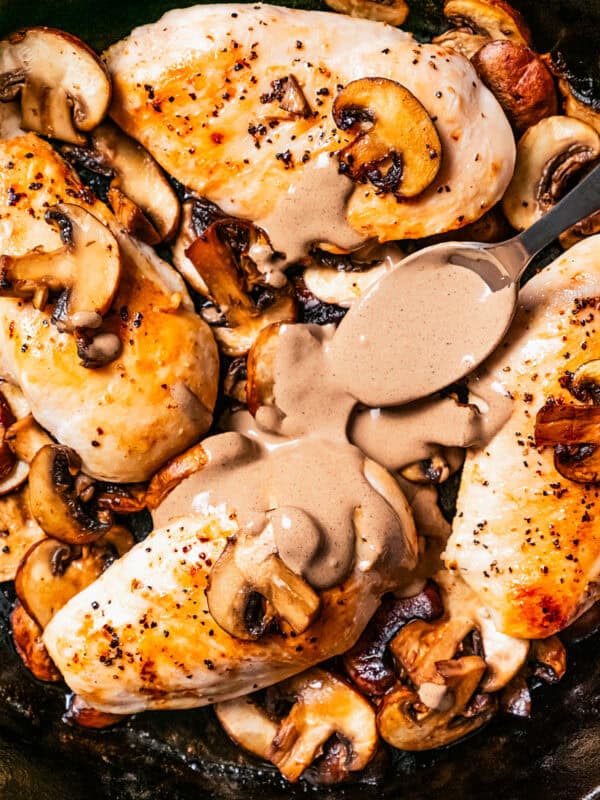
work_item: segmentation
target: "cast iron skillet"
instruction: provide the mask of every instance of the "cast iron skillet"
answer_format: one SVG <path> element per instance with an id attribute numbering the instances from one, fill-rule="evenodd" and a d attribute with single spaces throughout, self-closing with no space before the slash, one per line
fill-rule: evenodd
<path id="1" fill-rule="evenodd" d="M 535 800 L 589 800 L 600 795 L 600 634 L 569 648 L 569 670 L 560 684 L 535 691 L 532 720 L 526 721 L 497 717 L 485 730 L 449 749 L 422 754 L 394 752 L 377 761 L 356 784 L 314 790 L 306 785 L 288 786 L 274 769 L 246 756 L 229 742 L 210 709 L 138 715 L 114 730 L 95 732 L 70 727 L 61 720 L 64 707 L 64 690 L 39 683 L 24 669 L 11 644 L 7 621 L 12 599 L 10 584 L 0 586 L 0 800 L 206 800 L 211 797 L 226 800 L 280 800 L 309 795 L 330 800 L 358 800 L 365 797 L 416 800 Z M 0 36 L 23 26 L 41 24 L 68 29 L 99 49 L 128 33 L 135 25 L 154 20 L 168 8 L 193 4 L 188 0 L 0 0 Z M 538 50 L 549 49 L 563 33 L 574 33 L 578 45 L 587 36 L 597 60 L 600 29 L 600 0 L 524 0 L 518 2 L 533 30 Z M 442 30 L 441 0 L 408 0 L 412 11 L 405 27 L 425 38 Z M 325 9 L 317 0 L 287 0 L 286 5 Z"/>

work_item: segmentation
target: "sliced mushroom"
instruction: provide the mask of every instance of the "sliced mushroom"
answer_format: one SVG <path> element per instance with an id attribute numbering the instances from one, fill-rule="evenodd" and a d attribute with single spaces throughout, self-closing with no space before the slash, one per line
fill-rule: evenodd
<path id="1" fill-rule="evenodd" d="M 209 611 L 217 624 L 230 635 L 243 640 L 260 639 L 274 619 L 285 622 L 295 634 L 303 633 L 316 618 L 320 608 L 320 598 L 302 578 L 287 567 L 271 547 L 263 547 L 256 537 L 241 533 L 230 539 L 210 573 L 206 593 Z"/>
<path id="2" fill-rule="evenodd" d="M 232 360 L 228 366 L 223 382 L 223 390 L 226 396 L 242 404 L 246 404 L 247 400 L 247 359 L 243 357 L 239 357 Z"/>
<path id="3" fill-rule="evenodd" d="M 177 196 L 154 158 L 139 144 L 127 136 L 111 122 L 105 122 L 94 130 L 90 136 L 88 148 L 64 146 L 62 151 L 70 161 L 112 178 L 108 198 L 115 214 L 131 234 L 151 245 L 172 238 L 178 228 L 180 211 Z"/>
<path id="4" fill-rule="evenodd" d="M 590 236 L 600 233 L 600 211 L 590 215 L 574 225 L 564 233 L 560 235 L 559 240 L 562 247 L 566 250 L 578 243 L 580 241 Z"/>
<path id="5" fill-rule="evenodd" d="M 41 434 L 41 430 L 36 424 L 31 422 L 30 407 L 20 389 L 5 381 L 0 381 L 0 396 L 4 399 L 0 407 L 8 406 L 10 415 L 5 407 L 3 417 L 7 423 L 16 418 L 9 427 L 5 427 L 0 423 L 0 437 L 15 456 L 12 469 L 0 481 L 0 496 L 5 495 L 22 485 L 28 476 L 30 458 L 28 457 L 35 445 L 34 441 L 29 441 L 29 432 L 33 430 L 34 425 Z M 4 455 L 5 463 L 12 461 L 5 450 Z"/>
<path id="6" fill-rule="evenodd" d="M 281 329 L 281 323 L 276 323 L 266 327 L 261 331 L 249 351 L 247 361 L 246 401 L 251 414 L 255 415 L 260 406 L 273 406 L 275 402 L 274 392 L 275 374 L 275 361 L 277 349 L 277 338 Z"/>
<path id="7" fill-rule="evenodd" d="M 343 657 L 344 668 L 353 682 L 364 693 L 370 696 L 381 696 L 393 686 L 397 679 L 387 650 L 390 641 L 405 625 L 416 619 L 431 621 L 439 617 L 443 612 L 442 600 L 435 584 L 429 581 L 424 590 L 410 597 L 398 597 L 387 595 L 356 644 Z"/>
<path id="8" fill-rule="evenodd" d="M 518 230 L 526 229 L 539 219 L 554 205 L 559 201 L 570 185 L 574 175 L 584 173 L 600 156 L 600 135 L 586 123 L 576 119 L 560 116 L 550 116 L 527 130 L 518 143 L 515 172 L 502 201 L 503 209 L 511 225 Z"/>
<path id="9" fill-rule="evenodd" d="M 556 115 L 558 111 L 558 103 L 553 78 L 541 59 L 525 45 L 514 41 L 501 40 L 491 42 L 482 47 L 472 58 L 472 62 L 480 78 L 496 97 L 516 132 L 520 134 L 546 117 Z"/>
<path id="10" fill-rule="evenodd" d="M 42 629 L 37 623 L 27 612 L 23 605 L 17 600 L 10 617 L 12 636 L 17 653 L 29 671 L 39 680 L 46 682 L 57 682 L 61 680 L 61 675 L 50 657 L 42 640 Z"/>
<path id="11" fill-rule="evenodd" d="M 555 450 L 554 465 L 559 473 L 570 480 L 580 483 L 593 483 L 600 482 L 600 438 L 599 433 L 600 407 L 595 406 L 556 405 L 552 404 L 543 406 L 536 415 L 535 436 L 536 446 L 554 446 Z"/>
<path id="12" fill-rule="evenodd" d="M 591 30 L 588 35 L 582 35 L 582 31 L 574 30 L 560 38 L 545 59 L 553 74 L 559 78 L 559 89 L 563 99 L 563 110 L 566 115 L 580 119 L 593 127 L 600 135 L 600 66 L 597 55 L 597 38 Z"/>
<path id="13" fill-rule="evenodd" d="M 263 328 L 276 322 L 294 321 L 296 316 L 294 300 L 287 290 L 268 290 L 272 302 L 261 308 L 248 293 L 248 283 L 260 284 L 260 276 L 244 274 L 236 260 L 231 245 L 224 239 L 226 225 L 240 225 L 239 221 L 223 220 L 212 224 L 186 251 L 186 255 L 191 261 L 206 284 L 211 299 L 226 319 L 226 326 L 218 325 L 212 329 L 227 356 L 240 356 L 246 354 Z"/>
<path id="14" fill-rule="evenodd" d="M 447 701 L 438 707 L 424 704 L 417 693 L 408 686 L 402 686 L 386 695 L 377 715 L 378 730 L 383 739 L 399 750 L 419 751 L 444 746 L 456 741 L 487 723 L 495 712 L 496 705 L 490 698 L 482 707 L 481 713 L 472 713 L 468 707 L 475 694 L 486 668 L 484 660 L 477 656 L 466 656 L 460 659 L 437 662 L 437 671 L 447 689 Z"/>
<path id="15" fill-rule="evenodd" d="M 261 95 L 260 100 L 264 105 L 276 104 L 278 110 L 274 113 L 270 107 L 267 113 L 261 116 L 273 119 L 283 119 L 308 118 L 312 114 L 310 106 L 304 94 L 300 85 L 294 75 L 291 74 L 271 81 L 271 92 Z"/>
<path id="16" fill-rule="evenodd" d="M 385 78 L 363 78 L 349 83 L 336 96 L 332 110 L 334 121 L 341 130 L 357 133 L 356 138 L 338 152 L 339 171 L 358 181 L 370 181 L 381 194 L 392 193 L 398 198 L 408 198 L 418 195 L 432 183 L 441 167 L 442 147 L 435 125 L 417 98 L 403 85 Z"/>
<path id="17" fill-rule="evenodd" d="M 30 413 L 15 422 L 8 430 L 6 436 L 6 441 L 13 452 L 18 459 L 28 465 L 32 462 L 35 456 L 40 449 L 45 446 L 53 443 L 51 438 L 39 425 Z"/>
<path id="18" fill-rule="evenodd" d="M 561 680 L 566 671 L 567 663 L 566 650 L 560 639 L 555 635 L 546 639 L 532 641 L 531 646 L 530 659 L 534 665 L 533 673 L 535 677 L 539 678 L 547 683 L 554 684 Z"/>
<path id="19" fill-rule="evenodd" d="M 28 488 L 25 486 L 9 495 L 0 498 L 0 581 L 14 580 L 18 567 L 28 550 L 36 543 L 45 538 L 45 534 L 32 517 L 29 506 Z"/>
<path id="20" fill-rule="evenodd" d="M 132 547 L 134 543 L 133 536 L 123 528 L 106 535 L 96 542 L 85 546 L 71 545 L 49 538 L 44 539 L 33 546 L 26 555 L 18 569 L 15 580 L 15 590 L 21 602 L 29 614 L 44 629 L 52 617 L 73 597 L 95 581 L 110 564 Z"/>
<path id="21" fill-rule="evenodd" d="M 404 23 L 409 13 L 409 8 L 405 0 L 326 0 L 327 5 L 335 10 L 349 15 L 353 17 L 364 18 L 387 23 L 394 26 L 399 26 Z"/>
<path id="22" fill-rule="evenodd" d="M 172 245 L 172 253 L 173 263 L 191 287 L 205 297 L 209 297 L 209 290 L 199 272 L 185 253 L 195 240 L 204 233 L 211 224 L 220 219 L 224 219 L 227 215 L 217 206 L 204 198 L 189 197 L 184 200 L 181 209 L 180 223 L 178 235 Z"/>
<path id="23" fill-rule="evenodd" d="M 437 44 L 453 51 L 470 59 L 485 45 L 492 40 L 486 34 L 478 33 L 474 33 L 470 28 L 455 28 L 447 31 L 432 39 L 433 43 Z"/>
<path id="24" fill-rule="evenodd" d="M 335 761 L 335 776 L 338 780 L 364 768 L 375 754 L 378 740 L 374 712 L 369 703 L 343 681 L 323 669 L 314 668 L 266 691 L 273 700 L 293 702 L 292 708 L 283 719 L 276 721 L 260 707 L 254 698 L 240 698 L 216 705 L 215 710 L 222 725 L 233 740 L 255 754 L 274 763 L 289 782 L 296 782 L 324 751 L 330 755 L 333 742 L 341 744 L 331 761 Z M 331 782 L 316 764 L 313 776 L 320 782 Z M 328 763 L 328 771 L 332 771 L 333 764 Z"/>
<path id="25" fill-rule="evenodd" d="M 469 27 L 473 32 L 485 35 L 491 40 L 505 39 L 527 45 L 531 44 L 531 34 L 526 23 L 519 12 L 503 0 L 446 0 L 444 7 L 444 15 L 454 24 L 458 27 Z"/>
<path id="26" fill-rule="evenodd" d="M 592 401 L 594 406 L 600 406 L 600 359 L 594 359 L 590 361 L 582 363 L 573 373 L 568 386 L 569 390 L 574 397 L 583 402 Z"/>
<path id="27" fill-rule="evenodd" d="M 203 468 L 208 463 L 208 456 L 201 444 L 197 444 L 183 453 L 173 458 L 156 473 L 151 480 L 145 496 L 145 503 L 150 510 L 157 508 L 171 491 L 183 480 Z"/>
<path id="28" fill-rule="evenodd" d="M 67 708 L 65 713 L 62 718 L 65 723 L 88 729 L 103 729 L 112 726 L 128 718 L 127 716 L 108 713 L 100 711 L 92 707 L 81 697 L 75 694 L 69 694 L 67 701 Z"/>
<path id="29" fill-rule="evenodd" d="M 119 284 L 121 265 L 118 243 L 107 227 L 82 207 L 68 204 L 60 204 L 48 210 L 45 217 L 48 223 L 55 226 L 60 232 L 63 246 L 53 251 L 33 250 L 21 256 L 0 256 L 0 293 L 11 293 L 25 297 L 37 297 L 40 291 L 62 291 L 55 308 L 53 319 L 61 330 L 92 329 L 98 328 L 111 305 Z"/>
<path id="30" fill-rule="evenodd" d="M 520 718 L 529 718 L 531 715 L 532 700 L 530 690 L 525 675 L 519 672 L 503 690 L 500 696 L 500 706 L 501 710 L 507 713 Z"/>
<path id="31" fill-rule="evenodd" d="M 111 512 L 104 510 L 99 510 L 82 500 L 78 495 L 77 477 L 81 470 L 81 461 L 73 449 L 63 446 L 54 444 L 43 447 L 36 455 L 30 467 L 29 479 L 30 503 L 32 514 L 42 529 L 49 535 L 66 544 L 86 544 L 98 538 L 109 531 L 113 524 Z"/>
<path id="32" fill-rule="evenodd" d="M 412 482 L 422 484 L 437 484 L 445 482 L 449 477 L 460 469 L 464 460 L 465 452 L 463 448 L 443 448 L 437 453 L 428 458 L 409 465 L 401 470 L 402 477 Z"/>
<path id="33" fill-rule="evenodd" d="M 75 144 L 81 144 L 86 140 L 81 132 L 90 131 L 100 123 L 107 112 L 111 97 L 111 85 L 107 69 L 95 53 L 76 36 L 51 28 L 33 27 L 16 32 L 0 43 L 0 101 L 5 102 L 20 97 L 22 128 Z"/>

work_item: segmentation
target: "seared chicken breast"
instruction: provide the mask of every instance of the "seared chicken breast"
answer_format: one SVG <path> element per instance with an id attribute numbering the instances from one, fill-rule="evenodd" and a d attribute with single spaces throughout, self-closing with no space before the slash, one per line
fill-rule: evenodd
<path id="1" fill-rule="evenodd" d="M 421 45 L 405 32 L 381 23 L 339 15 L 259 5 L 220 5 L 216 4 L 171 11 L 157 22 L 135 29 L 130 36 L 108 49 L 104 56 L 113 81 L 114 95 L 110 114 L 125 131 L 142 143 L 171 175 L 199 194 L 220 205 L 227 213 L 255 221 L 266 218 L 298 189 L 321 154 L 332 155 L 358 135 L 335 127 L 331 106 L 341 89 L 352 81 L 367 77 L 388 78 L 404 85 L 420 101 L 434 122 L 442 144 L 441 167 L 433 183 L 420 195 L 402 202 L 368 182 L 351 185 L 346 218 L 359 240 L 373 237 L 383 240 L 422 237 L 458 228 L 478 218 L 500 199 L 512 175 L 515 156 L 514 137 L 501 108 L 465 58 L 436 45 Z M 315 220 L 332 213 L 321 198 L 331 194 L 331 186 L 315 186 L 303 217 L 291 224 L 314 228 Z M 294 79 L 293 114 L 281 108 L 282 79 Z M 327 180 L 338 181 L 342 194 L 348 180 L 335 174 Z M 407 133 L 403 146 L 411 148 L 411 135 Z"/>
<path id="2" fill-rule="evenodd" d="M 526 638 L 544 638 L 561 630 L 587 606 L 600 570 L 600 533 L 597 486 L 571 481 L 556 470 L 553 448 L 535 446 L 536 413 L 549 400 L 556 404 L 583 405 L 568 391 L 569 376 L 583 364 L 600 357 L 596 332 L 600 291 L 600 237 L 595 236 L 574 246 L 530 281 L 521 292 L 518 313 L 507 338 L 470 385 L 475 397 L 485 383 L 485 399 L 494 407 L 494 393 L 500 402 L 509 403 L 504 423 L 488 444 L 468 451 L 459 493 L 457 513 L 445 554 L 446 565 L 460 574 L 492 613 L 499 629 L 507 635 Z"/>
<path id="3" fill-rule="evenodd" d="M 74 448 L 82 459 L 85 471 L 96 477 L 119 481 L 137 481 L 149 478 L 162 463 L 191 444 L 210 426 L 217 389 L 219 360 L 212 334 L 204 322 L 195 314 L 186 289 L 179 275 L 152 251 L 123 232 L 109 210 L 84 187 L 76 175 L 48 143 L 31 133 L 0 142 L 0 255 L 18 256 L 38 248 L 47 252 L 62 246 L 58 232 L 43 220 L 46 210 L 60 202 L 83 207 L 112 230 L 120 246 L 121 276 L 112 309 L 104 320 L 104 328 L 119 337 L 122 349 L 119 358 L 98 369 L 86 369 L 79 360 L 74 335 L 60 332 L 51 320 L 54 308 L 50 305 L 40 311 L 28 300 L 7 296 L 0 297 L 0 375 L 21 388 L 36 420 L 62 443 Z M 101 262 L 95 265 L 98 271 L 105 269 Z"/>
<path id="4" fill-rule="evenodd" d="M 320 613 L 304 632 L 296 634 L 284 623 L 280 631 L 267 631 L 255 641 L 233 637 L 216 624 L 209 611 L 206 593 L 212 568 L 227 544 L 227 538 L 238 531 L 234 513 L 223 507 L 174 519 L 167 526 L 156 530 L 111 567 L 97 581 L 75 597 L 56 614 L 44 631 L 44 643 L 69 687 L 95 708 L 114 713 L 133 713 L 148 709 L 187 708 L 205 705 L 239 696 L 275 683 L 343 652 L 353 645 L 377 607 L 383 593 L 410 579 L 408 572 L 415 564 L 416 540 L 412 517 L 407 505 L 404 510 L 396 508 L 403 531 L 383 565 L 365 571 L 358 563 L 342 583 L 320 593 Z M 232 585 L 231 606 L 240 602 Z"/>

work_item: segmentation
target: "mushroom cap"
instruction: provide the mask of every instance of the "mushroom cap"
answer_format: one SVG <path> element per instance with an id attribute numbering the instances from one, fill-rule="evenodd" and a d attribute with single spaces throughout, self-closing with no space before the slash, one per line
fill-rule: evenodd
<path id="1" fill-rule="evenodd" d="M 547 210 L 559 200 L 568 178 L 576 171 L 600 157 L 600 135 L 590 126 L 578 119 L 562 116 L 550 116 L 528 129 L 518 142 L 516 168 L 502 202 L 503 210 L 511 225 L 518 230 L 524 230 L 540 219 Z"/>
<path id="2" fill-rule="evenodd" d="M 22 125 L 25 129 L 77 144 L 83 143 L 85 139 L 80 132 L 90 131 L 99 124 L 106 114 L 111 98 L 111 84 L 107 70 L 97 55 L 77 37 L 56 29 L 44 27 L 31 27 L 14 33 L 0 43 L 0 101 L 12 100 L 20 94 Z"/>
<path id="3" fill-rule="evenodd" d="M 527 25 L 520 13 L 504 0 L 446 0 L 444 7 L 444 15 L 450 20 L 468 24 L 475 32 L 486 34 L 491 40 L 504 39 L 522 43 L 527 45 L 531 43 L 531 34 Z"/>

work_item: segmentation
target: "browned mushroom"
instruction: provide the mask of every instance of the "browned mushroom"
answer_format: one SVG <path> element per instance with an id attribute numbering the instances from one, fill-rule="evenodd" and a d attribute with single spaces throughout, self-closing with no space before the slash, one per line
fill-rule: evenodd
<path id="1" fill-rule="evenodd" d="M 592 483 L 600 481 L 600 438 L 598 434 L 600 417 L 600 406 L 550 405 L 541 408 L 536 417 L 535 436 L 536 446 L 555 446 L 554 466 L 559 473 L 570 480 L 580 483 Z M 584 380 L 580 374 L 581 386 Z"/>
<path id="2" fill-rule="evenodd" d="M 57 612 L 74 596 L 91 584 L 114 560 L 122 555 L 134 545 L 133 536 L 123 528 L 112 531 L 101 539 L 85 546 L 69 545 L 50 538 L 43 539 L 31 548 L 19 566 L 15 580 L 15 589 L 21 602 L 29 614 L 43 629 Z"/>
<path id="3" fill-rule="evenodd" d="M 24 556 L 34 544 L 45 538 L 45 534 L 32 517 L 29 506 L 28 487 L 24 486 L 6 496 L 0 497 L 0 581 L 13 580 Z"/>
<path id="4" fill-rule="evenodd" d="M 5 381 L 0 381 L 1 396 L 3 400 L 0 409 L 4 409 L 2 415 L 4 421 L 11 424 L 7 428 L 2 425 L 0 419 L 0 437 L 3 441 L 2 448 L 4 455 L 4 464 L 12 463 L 12 467 L 0 481 L 0 496 L 7 494 L 22 485 L 27 478 L 29 470 L 29 464 L 37 450 L 44 444 L 51 442 L 50 438 L 34 421 L 30 413 L 30 406 L 19 388 Z"/>
<path id="5" fill-rule="evenodd" d="M 444 15 L 457 27 L 467 27 L 473 32 L 485 35 L 491 40 L 503 39 L 527 45 L 531 44 L 531 34 L 521 14 L 504 0 L 446 0 L 444 7 Z"/>
<path id="6" fill-rule="evenodd" d="M 208 456 L 201 444 L 197 444 L 183 453 L 173 458 L 156 473 L 151 480 L 145 495 L 145 503 L 150 510 L 156 509 L 169 493 L 183 480 L 203 468 L 208 463 Z"/>
<path id="7" fill-rule="evenodd" d="M 271 82 L 271 92 L 261 95 L 260 102 L 268 107 L 264 115 L 274 119 L 283 119 L 306 118 L 312 115 L 311 109 L 299 83 L 293 74 L 278 78 Z M 272 110 L 272 104 L 276 105 L 276 111 Z"/>
<path id="8" fill-rule="evenodd" d="M 111 85 L 107 69 L 95 53 L 77 37 L 59 30 L 41 27 L 33 27 L 16 32 L 0 43 L 0 101 L 5 102 L 20 97 L 22 127 L 48 136 L 77 144 L 85 142 L 82 132 L 90 131 L 100 123 L 107 112 L 111 96 Z"/>
<path id="9" fill-rule="evenodd" d="M 215 710 L 222 725 L 234 741 L 259 756 L 272 761 L 290 782 L 296 782 L 315 760 L 334 743 L 342 746 L 336 748 L 337 758 L 331 757 L 327 770 L 334 770 L 338 780 L 364 768 L 375 753 L 378 740 L 375 723 L 375 714 L 369 703 L 343 681 L 323 669 L 314 668 L 267 691 L 273 701 L 282 700 L 294 703 L 284 719 L 275 719 L 259 706 L 254 698 L 241 698 L 217 704 Z M 332 782 L 322 770 L 315 775 L 320 782 Z"/>
<path id="10" fill-rule="evenodd" d="M 0 293 L 33 298 L 36 307 L 43 307 L 47 301 L 49 291 L 62 293 L 54 309 L 53 320 L 62 331 L 97 330 L 112 303 L 119 284 L 121 265 L 119 247 L 114 237 L 107 227 L 82 207 L 68 204 L 60 204 L 48 210 L 45 217 L 47 222 L 59 229 L 63 246 L 53 251 L 43 251 L 37 248 L 21 256 L 0 256 Z"/>
<path id="11" fill-rule="evenodd" d="M 26 667 L 37 679 L 46 682 L 57 682 L 61 680 L 61 675 L 50 657 L 42 640 L 42 629 L 37 623 L 27 612 L 23 605 L 17 600 L 10 617 L 12 636 L 16 651 Z"/>
<path id="12" fill-rule="evenodd" d="M 589 124 L 600 134 L 600 68 L 597 55 L 597 41 L 592 30 L 589 35 L 581 35 L 581 31 L 575 30 L 560 38 L 549 53 L 544 57 L 553 74 L 559 78 L 559 88 L 563 101 L 563 111 L 567 116 L 577 118 Z"/>
<path id="13" fill-rule="evenodd" d="M 497 98 L 518 135 L 544 118 L 556 114 L 558 109 L 557 96 L 552 76 L 540 58 L 525 45 L 514 41 L 498 40 L 485 45 L 472 57 L 472 62 L 479 76 Z"/>
<path id="14" fill-rule="evenodd" d="M 81 470 L 81 462 L 74 450 L 64 446 L 53 444 L 44 447 L 37 453 L 30 467 L 29 479 L 30 503 L 32 514 L 42 529 L 49 535 L 67 544 L 85 544 L 98 538 L 109 531 L 113 524 L 111 512 L 104 510 L 99 510 L 79 496 L 77 478 Z"/>
<path id="15" fill-rule="evenodd" d="M 210 298 L 225 319 L 226 325 L 215 325 L 213 330 L 225 353 L 232 356 L 240 356 L 246 354 L 263 328 L 275 322 L 295 320 L 296 314 L 294 300 L 287 288 L 280 290 L 269 290 L 269 298 L 272 302 L 259 306 L 248 293 L 250 289 L 261 282 L 260 275 L 256 272 L 244 271 L 236 260 L 232 247 L 226 239 L 227 226 L 240 227 L 240 221 L 224 219 L 213 223 L 186 251 L 186 255 L 193 264 L 207 286 Z M 248 264 L 247 258 L 243 263 Z"/>
<path id="16" fill-rule="evenodd" d="M 566 671 L 566 650 L 560 639 L 556 635 L 545 639 L 537 640 L 533 640 L 531 644 L 530 660 L 533 664 L 533 675 L 547 683 L 554 684 L 561 680 Z"/>
<path id="17" fill-rule="evenodd" d="M 408 597 L 398 597 L 387 595 L 356 644 L 343 657 L 344 667 L 350 678 L 362 692 L 370 696 L 381 696 L 394 685 L 397 679 L 387 651 L 390 640 L 407 624 L 416 619 L 430 621 L 439 617 L 443 612 L 443 605 L 437 588 L 433 582 L 428 582 L 424 589 L 416 595 Z"/>
<path id="18" fill-rule="evenodd" d="M 169 239 L 176 233 L 179 221 L 179 203 L 176 195 L 156 161 L 142 146 L 128 137 L 111 122 L 104 122 L 90 134 L 88 147 L 64 146 L 61 151 L 71 162 L 111 178 L 108 199 L 116 216 L 131 234 L 151 245 Z"/>
<path id="19" fill-rule="evenodd" d="M 326 0 L 327 5 L 337 11 L 347 14 L 351 16 L 385 22 L 391 25 L 398 26 L 402 25 L 405 21 L 409 13 L 409 7 L 405 0 Z"/>
<path id="20" fill-rule="evenodd" d="M 524 133 L 518 144 L 515 172 L 502 201 L 503 210 L 510 224 L 517 230 L 524 230 L 538 220 L 558 202 L 571 185 L 575 175 L 583 176 L 600 156 L 600 135 L 587 124 L 577 119 L 561 116 L 551 116 L 543 119 Z"/>
<path id="21" fill-rule="evenodd" d="M 403 468 L 400 473 L 405 480 L 421 484 L 439 484 L 444 482 L 461 468 L 464 460 L 464 448 L 440 448 L 439 452 L 435 453 L 429 458 L 415 462 Z"/>
<path id="22" fill-rule="evenodd" d="M 432 698 L 426 705 L 414 690 L 407 686 L 402 686 L 386 695 L 377 715 L 377 724 L 380 735 L 391 745 L 402 750 L 417 751 L 444 746 L 456 741 L 487 723 L 495 713 L 496 704 L 492 698 L 487 697 L 486 702 L 469 708 L 486 668 L 484 660 L 477 656 L 467 656 L 454 660 L 438 661 L 436 670 L 443 683 L 445 694 L 437 703 Z"/>
<path id="23" fill-rule="evenodd" d="M 209 611 L 217 624 L 230 635 L 243 640 L 258 639 L 263 635 L 274 619 L 285 622 L 295 634 L 303 633 L 316 618 L 320 608 L 320 599 L 308 583 L 290 569 L 271 549 L 262 547 L 255 536 L 240 533 L 230 538 L 222 553 L 210 572 L 206 592 Z"/>
<path id="24" fill-rule="evenodd" d="M 385 78 L 363 78 L 349 83 L 336 95 L 332 110 L 334 121 L 341 130 L 356 133 L 356 138 L 338 152 L 340 171 L 357 181 L 370 181 L 380 193 L 392 193 L 398 198 L 415 197 L 432 183 L 441 167 L 442 148 L 435 125 L 417 98 L 403 85 Z"/>
<path id="25" fill-rule="evenodd" d="M 274 391 L 274 375 L 275 359 L 277 348 L 277 340 L 281 327 L 281 323 L 274 323 L 264 328 L 257 337 L 248 354 L 247 365 L 246 400 L 250 413 L 254 415 L 260 406 L 271 406 L 275 404 Z"/>

